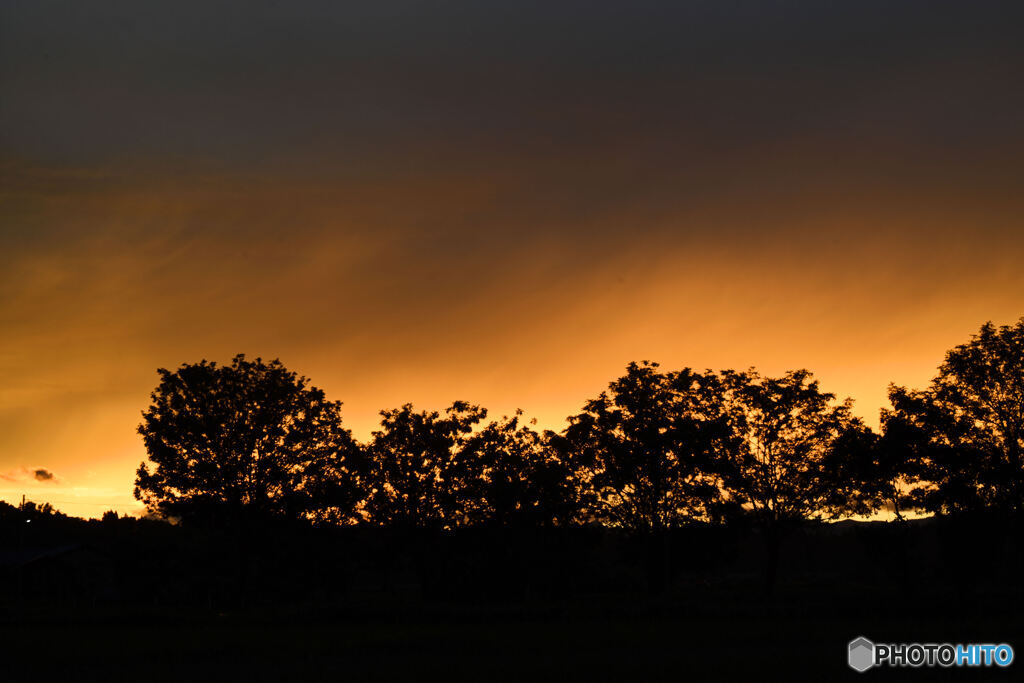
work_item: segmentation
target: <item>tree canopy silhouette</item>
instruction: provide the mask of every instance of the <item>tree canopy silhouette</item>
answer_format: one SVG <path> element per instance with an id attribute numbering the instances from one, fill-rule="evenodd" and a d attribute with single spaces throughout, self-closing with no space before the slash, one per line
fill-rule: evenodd
<path id="1" fill-rule="evenodd" d="M 548 443 L 548 438 L 522 423 L 522 412 L 518 410 L 514 416 L 491 422 L 466 440 L 455 461 L 452 474 L 458 485 L 459 506 L 466 523 L 510 527 L 538 527 L 570 524 L 578 514 L 577 494 L 571 470 Z"/>
<path id="2" fill-rule="evenodd" d="M 970 341 L 950 351 L 929 388 L 919 391 L 890 386 L 891 410 L 882 411 L 883 434 L 878 435 L 851 414 L 851 402 L 822 391 L 809 370 L 795 370 L 774 378 L 750 371 L 663 371 L 656 362 L 632 363 L 558 433 L 539 433 L 516 414 L 481 426 L 488 413 L 482 407 L 458 400 L 443 412 L 417 411 L 410 405 L 381 412 L 381 425 L 364 449 L 341 424 L 340 405 L 278 362 L 248 361 L 241 354 L 224 367 L 207 361 L 159 371 L 160 381 L 139 428 L 150 457 L 138 470 L 135 493 L 152 511 L 184 518 L 249 514 L 416 528 L 547 526 L 594 522 L 637 532 L 655 532 L 694 521 L 717 521 L 732 516 L 752 516 L 773 533 L 795 520 L 868 514 L 885 505 L 898 516 L 909 507 L 935 512 L 980 509 L 1017 510 L 1024 506 L 1024 318 L 1012 326 L 985 325 Z"/>
<path id="3" fill-rule="evenodd" d="M 917 391 L 892 384 L 889 394 L 893 409 L 882 414 L 886 435 L 906 454 L 906 474 L 913 487 L 911 495 L 915 504 L 930 512 L 949 512 L 979 509 L 1020 510 L 1024 504 L 1024 322 L 1024 317 L 1014 325 L 996 327 L 989 321 L 971 340 L 950 350 L 929 388 Z"/>
<path id="4" fill-rule="evenodd" d="M 455 526 L 463 523 L 458 504 L 458 483 L 454 459 L 476 424 L 486 417 L 486 409 L 457 400 L 442 414 L 435 411 L 416 412 L 410 403 L 398 409 L 381 411 L 381 428 L 373 433 L 373 439 L 368 448 L 371 460 L 365 510 L 372 522 L 383 525 L 403 527 L 432 527 Z"/>
<path id="5" fill-rule="evenodd" d="M 730 437 L 722 442 L 720 466 L 725 487 L 734 499 L 750 508 L 755 517 L 769 528 L 820 514 L 846 512 L 848 500 L 837 500 L 835 492 L 847 486 L 832 459 L 842 436 L 851 430 L 865 429 L 852 415 L 850 399 L 835 405 L 835 395 L 820 391 L 819 384 L 808 370 L 790 371 L 780 378 L 764 377 L 752 369 L 744 372 L 726 371 L 722 373 L 723 395 L 731 428 Z"/>
<path id="6" fill-rule="evenodd" d="M 357 477 L 362 467 L 361 455 L 348 430 L 342 427 L 339 402 L 328 401 L 321 390 L 308 384 L 308 379 L 286 369 L 279 361 L 248 360 L 238 354 L 228 366 L 205 361 L 183 365 L 174 372 L 159 368 L 160 382 L 138 429 L 144 440 L 151 462 L 139 465 L 134 495 L 151 510 L 186 519 L 229 517 L 242 514 L 249 516 L 328 517 L 338 521 L 350 520 L 360 498 Z"/>
<path id="7" fill-rule="evenodd" d="M 905 503 L 900 486 L 905 460 L 898 446 L 888 439 L 880 437 L 877 433 L 857 419 L 851 421 L 835 439 L 822 462 L 822 466 L 828 478 L 832 480 L 832 494 L 825 511 L 833 516 L 870 514 L 884 507 L 889 508 L 897 519 L 902 519 L 902 509 Z"/>
<path id="8" fill-rule="evenodd" d="M 600 521 L 633 530 L 659 530 L 696 518 L 707 518 L 716 514 L 720 490 L 710 468 L 711 441 L 722 427 L 717 377 L 710 373 L 703 374 L 687 369 L 676 372 L 661 372 L 656 362 L 630 363 L 625 375 L 611 383 L 608 390 L 586 404 L 583 412 L 569 418 L 570 424 L 559 443 L 572 459 L 580 477 L 584 502 L 592 517 Z"/>

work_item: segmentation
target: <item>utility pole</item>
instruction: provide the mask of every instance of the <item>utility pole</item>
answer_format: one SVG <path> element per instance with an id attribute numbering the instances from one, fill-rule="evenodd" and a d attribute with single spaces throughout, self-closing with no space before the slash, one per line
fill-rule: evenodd
<path id="1" fill-rule="evenodd" d="M 24 547 L 25 535 L 25 527 L 28 521 L 23 518 L 25 506 L 25 494 L 23 494 L 22 499 L 21 506 L 19 510 L 18 523 L 19 532 L 18 537 L 18 546 L 19 550 Z M 20 592 L 20 583 L 21 581 L 19 568 L 19 594 Z"/>

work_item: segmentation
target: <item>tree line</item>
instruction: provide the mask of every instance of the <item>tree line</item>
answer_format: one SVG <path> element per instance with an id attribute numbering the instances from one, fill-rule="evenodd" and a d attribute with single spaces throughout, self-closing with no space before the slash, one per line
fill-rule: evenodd
<path id="1" fill-rule="evenodd" d="M 459 400 L 443 411 L 417 410 L 410 404 L 381 412 L 381 423 L 367 443 L 359 443 L 342 424 L 340 405 L 280 362 L 236 356 L 228 366 L 206 361 L 158 371 L 160 380 L 139 428 L 149 455 L 137 472 L 135 495 L 152 512 L 191 523 L 227 524 L 256 519 L 299 519 L 321 524 L 443 529 L 462 527 L 544 527 L 597 524 L 638 532 L 656 532 L 689 524 L 750 520 L 770 531 L 800 520 L 861 515 L 887 508 L 899 519 L 909 510 L 940 514 L 980 510 L 1019 511 L 1024 502 L 1024 317 L 1014 325 L 985 324 L 969 341 L 949 351 L 931 384 L 922 390 L 890 385 L 890 408 L 883 410 L 877 433 L 851 412 L 852 401 L 823 391 L 809 370 L 795 370 L 773 378 L 752 370 L 666 370 L 652 362 L 632 363 L 559 432 L 539 430 L 520 413 L 489 420 L 485 408 Z"/>

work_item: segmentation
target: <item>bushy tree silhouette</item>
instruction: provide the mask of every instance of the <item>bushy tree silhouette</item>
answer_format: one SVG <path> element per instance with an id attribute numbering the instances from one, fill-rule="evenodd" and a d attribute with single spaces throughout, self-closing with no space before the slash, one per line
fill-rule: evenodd
<path id="1" fill-rule="evenodd" d="M 751 369 L 744 372 L 722 371 L 723 397 L 731 428 L 729 436 L 720 442 L 718 470 L 730 499 L 745 506 L 762 530 L 767 553 L 763 567 L 766 592 L 774 591 L 782 541 L 792 524 L 808 518 L 850 512 L 851 500 L 837 491 L 851 494 L 857 492 L 843 478 L 835 463 L 839 453 L 854 457 L 860 451 L 842 440 L 854 435 L 853 444 L 859 439 L 860 423 L 851 416 L 851 400 L 836 404 L 834 395 L 820 391 L 818 383 L 808 370 L 790 371 L 780 378 L 765 377 Z"/>
<path id="2" fill-rule="evenodd" d="M 903 456 L 890 440 L 883 438 L 859 420 L 852 420 L 833 442 L 822 462 L 823 471 L 832 482 L 831 494 L 824 511 L 833 515 L 864 515 L 872 513 L 883 507 L 888 507 L 898 519 L 902 519 L 901 510 L 904 504 L 900 483 L 903 472 Z"/>
<path id="3" fill-rule="evenodd" d="M 818 515 L 838 514 L 847 511 L 848 502 L 835 499 L 835 490 L 845 486 L 831 461 L 841 438 L 864 427 L 851 414 L 851 400 L 835 404 L 835 395 L 820 391 L 819 384 L 808 370 L 790 371 L 780 378 L 764 377 L 752 369 L 744 372 L 726 371 L 722 373 L 723 393 L 731 429 L 730 437 L 722 442 L 720 468 L 725 486 L 731 497 L 748 507 L 755 518 L 768 528 Z"/>
<path id="4" fill-rule="evenodd" d="M 460 486 L 458 469 L 454 466 L 457 454 L 477 423 L 486 417 L 486 410 L 458 400 L 442 414 L 435 411 L 416 412 L 410 403 L 398 409 L 381 411 L 381 428 L 373 433 L 373 439 L 368 448 L 371 459 L 365 511 L 371 521 L 380 525 L 399 527 L 433 527 L 458 526 L 464 522 L 458 500 Z"/>
<path id="5" fill-rule="evenodd" d="M 996 327 L 989 321 L 971 340 L 950 350 L 929 388 L 917 391 L 892 385 L 889 394 L 893 409 L 882 414 L 886 437 L 905 454 L 907 477 L 913 485 L 911 496 L 916 505 L 930 512 L 950 512 L 983 509 L 1020 510 L 1024 504 L 1024 333 L 1024 317 L 1014 325 Z"/>
<path id="6" fill-rule="evenodd" d="M 351 520 L 360 497 L 357 477 L 363 465 L 360 451 L 341 422 L 340 403 L 327 400 L 321 390 L 309 385 L 307 379 L 288 370 L 278 361 L 248 360 L 238 354 L 228 366 L 205 361 L 183 365 L 175 371 L 159 369 L 160 380 L 138 430 L 143 437 L 151 462 L 139 465 L 134 495 L 151 510 L 182 519 L 230 519 L 237 516 L 306 518 L 327 516 L 337 521 Z"/>
<path id="7" fill-rule="evenodd" d="M 451 474 L 458 487 L 459 508 L 466 523 L 506 527 L 534 527 L 571 524 L 578 512 L 577 498 L 571 470 L 548 443 L 547 439 L 529 426 L 522 423 L 522 411 L 517 411 L 515 415 L 490 423 L 467 439 L 454 462 Z"/>
<path id="8" fill-rule="evenodd" d="M 700 374 L 687 369 L 677 372 L 661 372 L 657 363 L 630 363 L 626 374 L 610 384 L 608 390 L 586 404 L 583 412 L 569 418 L 570 425 L 555 443 L 567 454 L 579 474 L 582 501 L 590 516 L 598 521 L 636 531 L 657 531 L 696 518 L 705 519 L 715 514 L 720 498 L 716 477 L 709 471 L 712 440 L 718 437 L 723 424 L 717 377 L 710 373 Z"/>

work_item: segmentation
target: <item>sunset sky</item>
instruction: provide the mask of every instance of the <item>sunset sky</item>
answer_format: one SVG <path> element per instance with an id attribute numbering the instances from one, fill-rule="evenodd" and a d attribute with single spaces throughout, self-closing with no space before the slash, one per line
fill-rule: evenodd
<path id="1" fill-rule="evenodd" d="M 983 322 L 1010 323 L 1024 315 L 1024 75 L 1019 2 L 854 1 L 404 2 L 105 2 L 0 1 L 0 499 L 49 501 L 72 515 L 139 510 L 131 488 L 145 448 L 135 431 L 161 368 L 245 354 L 280 359 L 338 400 L 356 437 L 368 438 L 380 410 L 407 402 L 438 409 L 458 398 L 483 404 L 496 416 L 520 408 L 554 430 L 634 360 L 653 359 L 667 367 L 811 369 L 827 390 L 856 399 L 856 412 L 874 426 L 889 382 L 923 386 L 950 347 L 967 340 Z"/>

